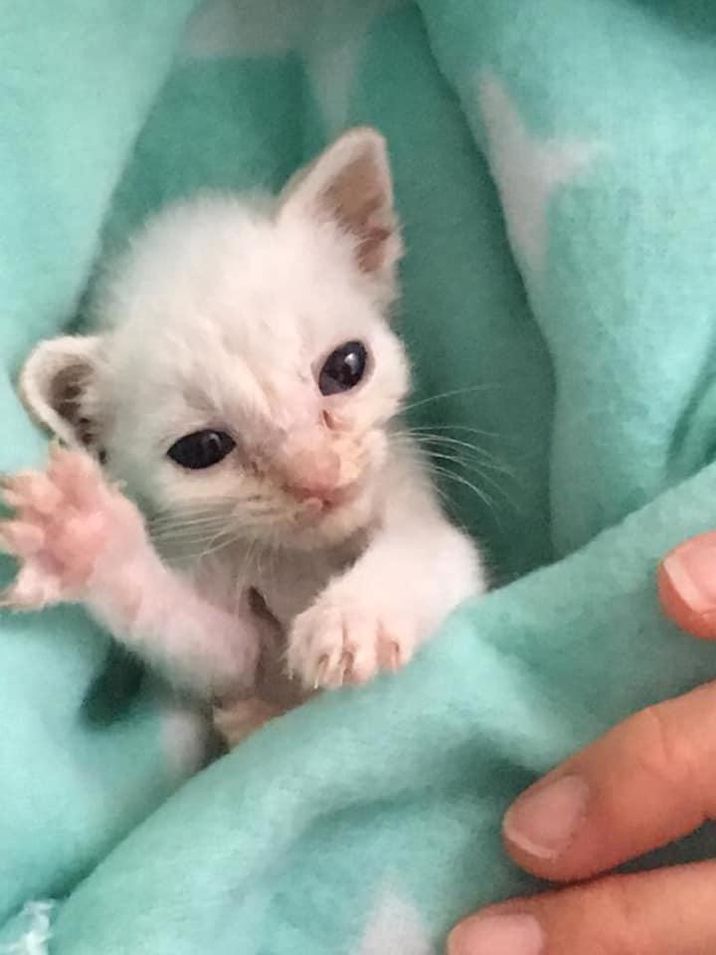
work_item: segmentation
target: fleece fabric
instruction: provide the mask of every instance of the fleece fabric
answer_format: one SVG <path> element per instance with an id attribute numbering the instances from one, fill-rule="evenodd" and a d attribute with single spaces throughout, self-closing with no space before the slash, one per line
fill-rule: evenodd
<path id="1" fill-rule="evenodd" d="M 329 693 L 267 728 L 199 773 L 209 746 L 205 725 L 168 696 L 74 607 L 0 618 L 0 945 L 3 951 L 93 955 L 437 955 L 451 922 L 477 905 L 536 887 L 507 861 L 499 842 L 500 815 L 518 792 L 543 771 L 629 713 L 714 676 L 715 650 L 679 634 L 659 613 L 654 574 L 660 556 L 682 538 L 716 525 L 716 194 L 716 7 L 708 0 L 181 0 L 0 0 L 0 346 L 1 470 L 10 471 L 42 462 L 47 438 L 32 426 L 13 391 L 16 372 L 33 343 L 82 321 L 82 303 L 98 260 L 122 244 L 153 209 L 199 188 L 274 189 L 344 127 L 370 122 L 388 136 L 407 251 L 401 324 L 416 371 L 411 422 L 431 437 L 436 474 L 458 518 L 486 547 L 496 586 L 489 596 L 462 606 L 406 671 L 365 688 Z M 665 854 L 670 859 L 709 856 L 714 842 L 706 829 Z"/>

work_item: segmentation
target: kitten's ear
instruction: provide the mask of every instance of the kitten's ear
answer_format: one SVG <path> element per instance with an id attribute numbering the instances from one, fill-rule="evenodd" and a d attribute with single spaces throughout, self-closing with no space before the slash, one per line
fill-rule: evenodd
<path id="1" fill-rule="evenodd" d="M 97 444 L 99 428 L 98 415 L 97 373 L 100 357 L 101 336 L 65 336 L 40 343 L 29 356 L 20 374 L 19 389 L 21 397 L 29 412 L 53 433 L 68 443 L 99 451 Z"/>
<path id="2" fill-rule="evenodd" d="M 333 220 L 354 239 L 357 266 L 367 275 L 392 280 L 402 247 L 393 201 L 393 189 L 386 143 L 381 134 L 369 127 L 358 127 L 345 132 L 311 164 L 296 175 L 288 184 L 282 197 L 282 210 L 299 210 L 324 219 Z"/>

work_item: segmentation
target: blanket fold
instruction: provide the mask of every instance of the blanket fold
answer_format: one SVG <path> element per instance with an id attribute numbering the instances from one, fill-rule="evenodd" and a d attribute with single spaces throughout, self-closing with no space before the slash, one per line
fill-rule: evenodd
<path id="1" fill-rule="evenodd" d="M 96 259 L 118 247 L 153 208 L 199 188 L 275 188 L 341 128 L 373 123 L 388 137 L 407 249 L 401 327 L 415 364 L 416 395 L 408 417 L 418 426 L 452 438 L 456 459 L 442 482 L 460 520 L 485 542 L 498 589 L 459 610 L 405 672 L 362 689 L 328 694 L 277 722 L 187 782 L 207 755 L 203 722 L 108 654 L 108 641 L 73 607 L 2 619 L 0 647 L 0 922 L 0 951 L 41 951 L 49 936 L 52 954 L 428 955 L 438 952 L 450 923 L 477 904 L 535 887 L 502 854 L 498 822 L 508 803 L 537 775 L 632 711 L 713 676 L 713 648 L 687 639 L 660 617 L 654 570 L 665 550 L 716 522 L 714 346 L 716 342 L 716 112 L 716 8 L 700 0 L 676 6 L 657 0 L 370 0 L 205 0 L 6 2 L 0 46 L 4 133 L 0 138 L 0 278 L 5 316 L 0 331 L 3 472 L 39 462 L 45 444 L 13 395 L 16 368 L 33 342 L 79 320 Z M 710 855 L 712 836 L 706 831 L 665 854 L 670 859 Z"/>

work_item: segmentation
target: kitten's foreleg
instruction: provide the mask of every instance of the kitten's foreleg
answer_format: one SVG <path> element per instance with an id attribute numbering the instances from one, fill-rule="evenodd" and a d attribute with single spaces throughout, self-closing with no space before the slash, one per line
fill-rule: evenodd
<path id="1" fill-rule="evenodd" d="M 28 472 L 3 480 L 3 497 L 16 512 L 14 519 L 0 523 L 0 546 L 19 559 L 21 566 L 15 582 L 6 593 L 3 604 L 14 609 L 34 609 L 61 602 L 81 602 L 121 641 L 166 670 L 174 680 L 201 692 L 215 693 L 251 684 L 258 655 L 258 637 L 247 605 L 239 615 L 231 614 L 201 597 L 188 581 L 172 572 L 160 559 L 149 540 L 140 512 L 117 488 L 107 484 L 97 464 L 85 453 L 54 449 L 46 473 Z"/>
<path id="2" fill-rule="evenodd" d="M 427 489 L 422 495 L 416 491 L 393 503 L 384 523 L 358 561 L 344 573 L 330 581 L 311 607 L 296 618 L 289 640 L 288 665 L 308 687 L 333 686 L 370 679 L 381 668 L 395 669 L 409 660 L 417 646 L 434 632 L 446 615 L 464 599 L 485 590 L 484 574 L 478 554 L 470 539 L 447 521 Z"/>

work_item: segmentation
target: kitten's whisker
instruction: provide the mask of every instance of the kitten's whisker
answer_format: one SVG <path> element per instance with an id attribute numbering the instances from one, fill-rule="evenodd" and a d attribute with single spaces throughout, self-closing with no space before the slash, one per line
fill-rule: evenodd
<path id="1" fill-rule="evenodd" d="M 440 451 L 444 452 L 442 458 L 451 460 L 465 470 L 471 471 L 494 488 L 504 499 L 507 504 L 516 510 L 520 509 L 518 504 L 499 481 L 487 472 L 492 471 L 513 481 L 517 481 L 514 471 L 497 460 L 492 454 L 470 442 L 441 435 L 435 435 L 428 432 L 417 434 L 412 430 L 406 430 L 397 434 L 398 442 L 416 445 L 430 457 L 436 457 Z M 447 454 L 454 450 L 454 455 Z"/>
<path id="2" fill-rule="evenodd" d="M 154 515 L 149 519 L 153 523 L 160 523 L 168 521 L 181 521 L 200 520 L 219 516 L 227 510 L 226 506 L 215 503 L 210 507 L 205 507 L 200 510 L 196 509 L 188 510 L 184 508 L 173 511 L 167 511 L 158 515 Z"/>
<path id="3" fill-rule="evenodd" d="M 457 438 L 451 434 L 443 434 L 435 433 L 433 429 L 425 428 L 407 428 L 403 433 L 419 441 L 441 441 L 445 443 L 458 444 L 490 459 L 495 460 L 495 455 L 482 445 L 478 444 L 474 441 L 468 441 L 464 438 Z"/>
<path id="4" fill-rule="evenodd" d="M 409 404 L 403 405 L 401 411 L 406 412 L 425 405 L 450 398 L 481 391 L 490 390 L 499 386 L 495 383 L 482 383 L 457 389 L 456 389 L 433 395 Z"/>
<path id="5" fill-rule="evenodd" d="M 210 536 L 212 534 L 226 527 L 226 521 L 222 521 L 221 523 L 191 527 L 185 527 L 179 526 L 158 532 L 150 530 L 150 538 L 156 541 L 188 540 Z"/>
<path id="6" fill-rule="evenodd" d="M 448 446 L 439 445 L 435 447 L 426 447 L 425 451 L 430 456 L 441 454 L 447 459 L 452 458 L 453 462 L 467 472 L 471 472 L 501 495 L 510 506 L 514 506 L 515 503 L 505 486 L 506 482 L 515 479 L 509 471 L 504 471 L 472 455 L 466 451 Z"/>
<path id="7" fill-rule="evenodd" d="M 163 534 L 180 529 L 207 529 L 224 526 L 227 521 L 234 521 L 241 522 L 244 517 L 272 517 L 285 511 L 285 507 L 257 497 L 254 503 L 242 501 L 238 508 L 235 500 L 232 502 L 234 506 L 231 510 L 209 513 L 204 516 L 199 516 L 188 518 L 178 515 L 168 516 L 161 520 L 150 521 L 149 527 L 153 534 Z"/>
<path id="8" fill-rule="evenodd" d="M 158 536 L 170 535 L 177 532 L 189 532 L 194 533 L 204 531 L 208 531 L 226 525 L 227 517 L 220 520 L 197 522 L 186 524 L 181 523 L 169 524 L 159 527 L 150 526 L 149 530 L 153 535 Z"/>
<path id="9" fill-rule="evenodd" d="M 157 546 L 160 553 L 173 559 L 184 560 L 193 560 L 199 554 L 208 547 L 213 546 L 212 542 L 220 539 L 215 536 L 188 541 L 182 541 L 170 542 L 163 544 Z M 227 534 L 226 537 L 227 542 L 237 542 L 238 538 L 232 534 Z"/>
<path id="10" fill-rule="evenodd" d="M 161 533 L 153 535 L 153 539 L 162 541 L 178 539 L 208 539 L 216 533 L 221 531 L 230 529 L 226 520 L 220 523 L 209 525 L 190 527 L 189 528 L 178 526 Z"/>
<path id="11" fill-rule="evenodd" d="M 499 482 L 473 461 L 463 459 L 463 458 L 430 450 L 428 453 L 430 458 L 437 458 L 454 464 L 458 466 L 469 473 L 471 472 L 477 477 L 483 481 L 487 482 L 497 492 L 501 495 L 507 505 L 512 508 L 518 510 L 517 504 L 510 496 Z M 497 504 L 494 500 L 490 499 L 492 506 Z"/>
<path id="12" fill-rule="evenodd" d="M 419 442 L 429 440 L 458 444 L 471 449 L 485 457 L 496 461 L 496 456 L 489 451 L 482 445 L 478 444 L 474 441 L 469 441 L 450 434 L 437 433 L 441 430 L 433 426 L 417 427 L 408 426 L 393 433 L 394 437 L 411 437 Z M 477 429 L 467 429 L 468 431 L 485 436 L 496 436 L 486 432 L 482 432 Z"/>
<path id="13" fill-rule="evenodd" d="M 435 489 L 440 499 L 443 503 L 447 511 L 450 512 L 454 503 L 447 492 L 434 476 L 434 483 Z M 452 519 L 464 532 L 468 537 L 473 536 L 477 536 L 477 530 L 468 528 L 463 521 L 459 519 L 457 515 L 452 514 Z"/>
<path id="14" fill-rule="evenodd" d="M 478 477 L 482 478 L 486 476 L 473 464 L 472 466 L 463 459 L 455 455 L 433 450 L 428 453 L 431 460 L 436 459 L 448 462 L 449 464 L 453 464 L 465 470 L 472 471 Z"/>
<path id="15" fill-rule="evenodd" d="M 448 468 L 439 465 L 431 464 L 432 470 L 437 474 L 443 477 L 454 481 L 470 489 L 479 499 L 483 503 L 490 509 L 493 514 L 497 517 L 498 513 L 494 502 L 486 493 L 481 490 L 472 482 L 463 476 L 456 473 Z"/>
<path id="16" fill-rule="evenodd" d="M 217 550 L 238 542 L 239 538 L 234 529 L 222 528 L 212 534 L 208 534 L 203 538 L 177 543 L 179 551 L 176 555 L 182 559 L 194 561 L 198 560 L 213 553 Z"/>
<path id="17" fill-rule="evenodd" d="M 236 517 L 238 525 L 243 528 L 255 527 L 260 528 L 265 528 L 267 524 L 277 520 L 283 520 L 287 516 L 285 510 L 268 510 L 258 512 L 244 513 Z"/>
<path id="18" fill-rule="evenodd" d="M 199 518 L 185 519 L 178 517 L 171 520 L 169 519 L 159 522 L 149 522 L 149 528 L 154 532 L 163 532 L 167 530 L 172 530 L 176 528 L 188 528 L 208 526 L 217 526 L 226 521 L 228 515 L 224 514 Z"/>
<path id="19" fill-rule="evenodd" d="M 472 443 L 445 436 L 428 434 L 418 435 L 412 434 L 411 436 L 419 446 L 428 446 L 432 443 L 446 446 L 466 449 L 484 466 L 512 477 L 510 470 L 493 455 L 489 452 Z"/>
<path id="20" fill-rule="evenodd" d="M 251 543 L 247 551 L 243 567 L 241 576 L 246 578 L 251 564 L 255 562 L 258 549 L 259 551 L 259 539 L 254 537 L 251 541 Z"/>
<path id="21" fill-rule="evenodd" d="M 232 535 L 226 533 L 218 532 L 209 543 L 208 547 L 197 556 L 195 560 L 199 561 L 224 549 L 231 544 L 235 542 L 236 538 Z"/>
<path id="22" fill-rule="evenodd" d="M 227 508 L 235 503 L 236 498 L 222 496 L 218 498 L 214 497 L 208 502 L 184 505 L 177 508 L 169 506 L 159 509 L 151 515 L 151 521 L 159 521 L 167 519 L 189 519 L 193 517 L 213 516 L 223 512 Z"/>
<path id="23" fill-rule="evenodd" d="M 152 540 L 156 542 L 167 542 L 177 540 L 192 540 L 198 538 L 203 538 L 214 532 L 218 528 L 210 527 L 205 527 L 187 528 L 177 527 L 160 532 L 150 531 L 149 535 Z"/>
<path id="24" fill-rule="evenodd" d="M 499 436 L 498 432 L 490 431 L 472 426 L 453 424 L 438 423 L 436 424 L 410 426 L 410 432 L 431 431 L 455 431 L 468 432 L 488 437 L 495 438 Z"/>

